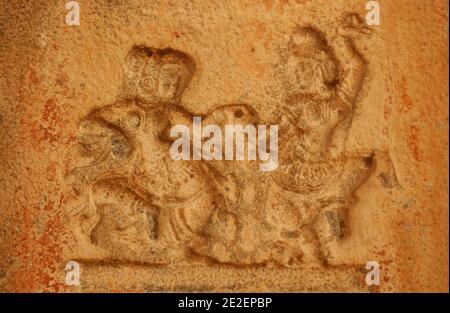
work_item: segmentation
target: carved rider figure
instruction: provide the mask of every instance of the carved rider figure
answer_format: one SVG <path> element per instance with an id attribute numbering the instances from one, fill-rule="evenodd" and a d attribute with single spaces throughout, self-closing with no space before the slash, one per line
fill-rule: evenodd
<path id="1" fill-rule="evenodd" d="M 225 198 L 229 197 L 225 211 L 221 206 L 212 217 L 205 229 L 208 240 L 208 249 L 200 252 L 220 262 L 243 264 L 259 264 L 274 263 L 288 266 L 301 264 L 315 266 L 332 262 L 330 247 L 339 243 L 349 233 L 345 223 L 347 211 L 355 201 L 353 193 L 367 178 L 373 168 L 372 154 L 352 155 L 346 151 L 345 146 L 356 100 L 366 72 L 366 63 L 353 46 L 353 39 L 357 34 L 368 32 L 357 15 L 348 15 L 339 27 L 331 48 L 321 32 L 311 27 L 300 28 L 291 36 L 285 60 L 285 102 L 281 107 L 279 152 L 280 158 L 278 169 L 265 173 L 259 172 L 257 162 L 204 161 L 216 173 L 215 177 L 224 177 L 217 189 Z M 222 126 L 226 124 L 263 124 L 252 110 L 234 106 L 225 106 L 219 108 L 205 118 L 205 122 Z"/>
<path id="2" fill-rule="evenodd" d="M 138 46 L 133 48 L 127 56 L 124 71 L 122 100 L 92 112 L 80 123 L 77 143 L 70 151 L 68 158 L 76 161 L 77 165 L 73 167 L 69 165 L 65 172 L 65 179 L 72 187 L 72 213 L 70 218 L 81 245 L 92 251 L 99 249 L 106 255 L 118 259 L 163 263 L 183 258 L 188 249 L 200 246 L 205 242 L 201 232 L 216 205 L 210 186 L 206 184 L 205 173 L 200 166 L 191 162 L 180 162 L 172 160 L 169 154 L 170 144 L 166 135 L 172 123 L 184 118 L 187 114 L 178 106 L 182 94 L 189 82 L 195 69 L 195 63 L 184 53 L 169 49 L 161 50 Z"/>
<path id="3" fill-rule="evenodd" d="M 366 180 L 372 168 L 372 157 L 368 155 L 358 156 L 350 155 L 344 150 L 356 100 L 366 72 L 366 63 L 353 46 L 353 39 L 357 34 L 368 32 L 357 15 L 348 15 L 340 26 L 334 39 L 333 50 L 327 43 L 323 35 L 317 30 L 311 27 L 300 28 L 294 34 L 289 42 L 286 75 L 287 96 L 280 122 L 281 126 L 280 152 L 281 158 L 279 168 L 271 178 L 273 182 L 269 189 L 265 211 L 269 228 L 276 232 L 282 259 L 286 262 L 292 262 L 292 258 L 298 258 L 307 263 L 316 262 L 329 262 L 330 245 L 344 238 L 348 230 L 345 226 L 346 214 L 354 199 L 353 194 L 357 187 Z"/>

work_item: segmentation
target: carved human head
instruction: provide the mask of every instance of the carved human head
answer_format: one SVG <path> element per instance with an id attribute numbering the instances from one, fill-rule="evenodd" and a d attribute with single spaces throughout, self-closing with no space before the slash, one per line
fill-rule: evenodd
<path id="1" fill-rule="evenodd" d="M 173 49 L 156 49 L 143 46 L 136 46 L 131 49 L 126 58 L 123 76 L 123 92 L 125 97 L 132 98 L 137 98 L 145 104 L 174 103 L 178 102 L 191 79 L 195 70 L 195 63 L 187 54 Z"/>
<path id="2" fill-rule="evenodd" d="M 318 31 L 311 27 L 303 27 L 297 29 L 290 38 L 288 45 L 288 55 L 286 65 L 286 70 L 288 85 L 292 91 L 302 93 L 321 95 L 326 97 L 336 82 L 338 74 L 337 66 L 332 53 L 323 35 Z"/>

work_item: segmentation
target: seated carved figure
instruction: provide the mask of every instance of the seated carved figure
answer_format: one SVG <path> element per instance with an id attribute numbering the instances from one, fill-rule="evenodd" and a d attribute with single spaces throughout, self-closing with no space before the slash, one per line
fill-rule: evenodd
<path id="1" fill-rule="evenodd" d="M 182 93 L 191 79 L 194 69 L 194 62 L 186 54 L 170 49 L 161 50 L 144 47 L 134 47 L 127 57 L 124 71 L 123 100 L 90 113 L 80 124 L 77 144 L 69 151 L 67 159 L 76 161 L 76 166 L 70 166 L 70 160 L 65 173 L 66 180 L 72 187 L 73 198 L 70 218 L 81 245 L 89 246 L 91 250 L 100 249 L 107 255 L 115 259 L 136 260 L 146 262 L 168 262 L 182 258 L 188 248 L 200 247 L 204 241 L 202 230 L 216 205 L 213 194 L 206 182 L 204 170 L 197 163 L 173 161 L 169 154 L 170 144 L 165 135 L 174 119 L 183 119 L 186 114 L 178 106 Z"/>

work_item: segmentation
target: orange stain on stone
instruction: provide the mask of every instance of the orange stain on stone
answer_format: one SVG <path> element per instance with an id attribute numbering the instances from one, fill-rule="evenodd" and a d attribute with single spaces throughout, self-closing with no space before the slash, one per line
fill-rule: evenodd
<path id="1" fill-rule="evenodd" d="M 414 158 L 418 162 L 422 160 L 420 151 L 419 146 L 419 129 L 418 125 L 411 125 L 409 129 L 409 133 L 407 141 L 408 147 L 411 153 Z"/>
<path id="2" fill-rule="evenodd" d="M 273 5 L 273 1 L 271 0 L 265 0 L 264 3 L 265 9 L 266 11 L 270 11 L 271 10 Z"/>
<path id="3" fill-rule="evenodd" d="M 40 119 L 36 119 L 33 113 L 29 111 L 21 121 L 22 128 L 26 134 L 28 134 L 33 140 L 31 143 L 34 149 L 39 149 L 40 145 L 47 144 L 55 145 L 64 142 L 64 131 L 65 127 L 69 121 L 63 117 L 64 115 L 61 109 L 57 104 L 54 98 L 51 98 L 46 101 L 43 107 Z"/>
<path id="4" fill-rule="evenodd" d="M 408 94 L 407 82 L 405 77 L 403 77 L 401 81 L 401 82 L 398 83 L 398 87 L 401 92 L 401 105 L 399 109 L 399 112 L 407 113 L 408 112 L 414 107 L 414 104 L 411 98 Z"/>
<path id="5" fill-rule="evenodd" d="M 34 228 L 35 222 L 39 217 L 40 211 L 38 204 L 22 208 L 23 216 L 23 222 L 21 226 L 21 234 L 17 241 L 16 259 L 20 265 L 10 273 L 11 277 L 11 284 L 9 288 L 13 291 L 30 292 L 40 290 L 44 285 L 49 290 L 60 291 L 64 290 L 65 286 L 62 282 L 55 281 L 55 273 L 59 272 L 64 273 L 60 268 L 62 249 L 58 239 L 63 230 L 63 226 L 59 214 L 55 213 L 46 220 L 42 233 L 37 233 Z M 44 209 L 51 212 L 55 212 L 55 204 L 50 202 Z"/>
<path id="6" fill-rule="evenodd" d="M 50 162 L 50 163 L 47 167 L 45 174 L 46 179 L 51 182 L 56 182 L 57 178 L 57 173 L 58 165 L 59 165 L 57 162 L 53 161 L 54 162 Z"/>

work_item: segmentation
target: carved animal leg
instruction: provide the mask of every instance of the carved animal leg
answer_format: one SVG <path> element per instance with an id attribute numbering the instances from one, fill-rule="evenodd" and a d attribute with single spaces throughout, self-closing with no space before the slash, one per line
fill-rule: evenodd
<path id="1" fill-rule="evenodd" d="M 185 214 L 185 209 L 181 208 L 178 208 L 173 211 L 171 218 L 171 225 L 173 229 L 176 239 L 180 242 L 187 247 L 193 248 L 204 244 L 205 240 L 203 236 L 197 233 L 187 225 Z"/>
<path id="2" fill-rule="evenodd" d="M 113 255 L 127 257 L 146 254 L 144 253 L 156 249 L 156 220 L 158 213 L 157 209 L 145 201 L 139 198 L 136 194 L 126 187 L 115 181 L 102 181 L 95 184 L 92 191 L 92 197 L 100 215 L 100 219 L 97 225 L 93 230 L 91 236 L 93 242 L 99 246 L 109 250 Z"/>
<path id="3" fill-rule="evenodd" d="M 314 223 L 313 227 L 317 236 L 319 243 L 320 254 L 324 261 L 328 262 L 331 254 L 332 248 L 334 246 L 347 235 L 348 231 L 345 223 L 346 217 L 346 211 L 345 206 L 333 205 L 327 207 L 319 214 Z"/>
<path id="4" fill-rule="evenodd" d="M 67 201 L 67 210 L 64 216 L 64 222 L 67 223 L 77 239 L 78 245 L 78 249 L 83 256 L 83 251 L 88 251 L 91 256 L 94 250 L 96 254 L 102 250 L 92 244 L 91 235 L 93 229 L 95 228 L 99 221 L 100 217 L 95 206 L 90 200 L 89 192 L 85 190 L 82 194 L 76 195 L 72 192 L 65 195 L 65 201 Z M 105 250 L 100 253 L 105 253 Z"/>
<path id="5" fill-rule="evenodd" d="M 205 230 L 216 205 L 213 196 L 207 191 L 204 192 L 196 198 L 186 203 L 181 204 L 177 204 L 177 207 L 173 211 L 171 215 L 171 224 L 177 239 L 180 242 L 186 247 L 198 251 L 205 246 L 207 239 L 205 236 Z"/>

